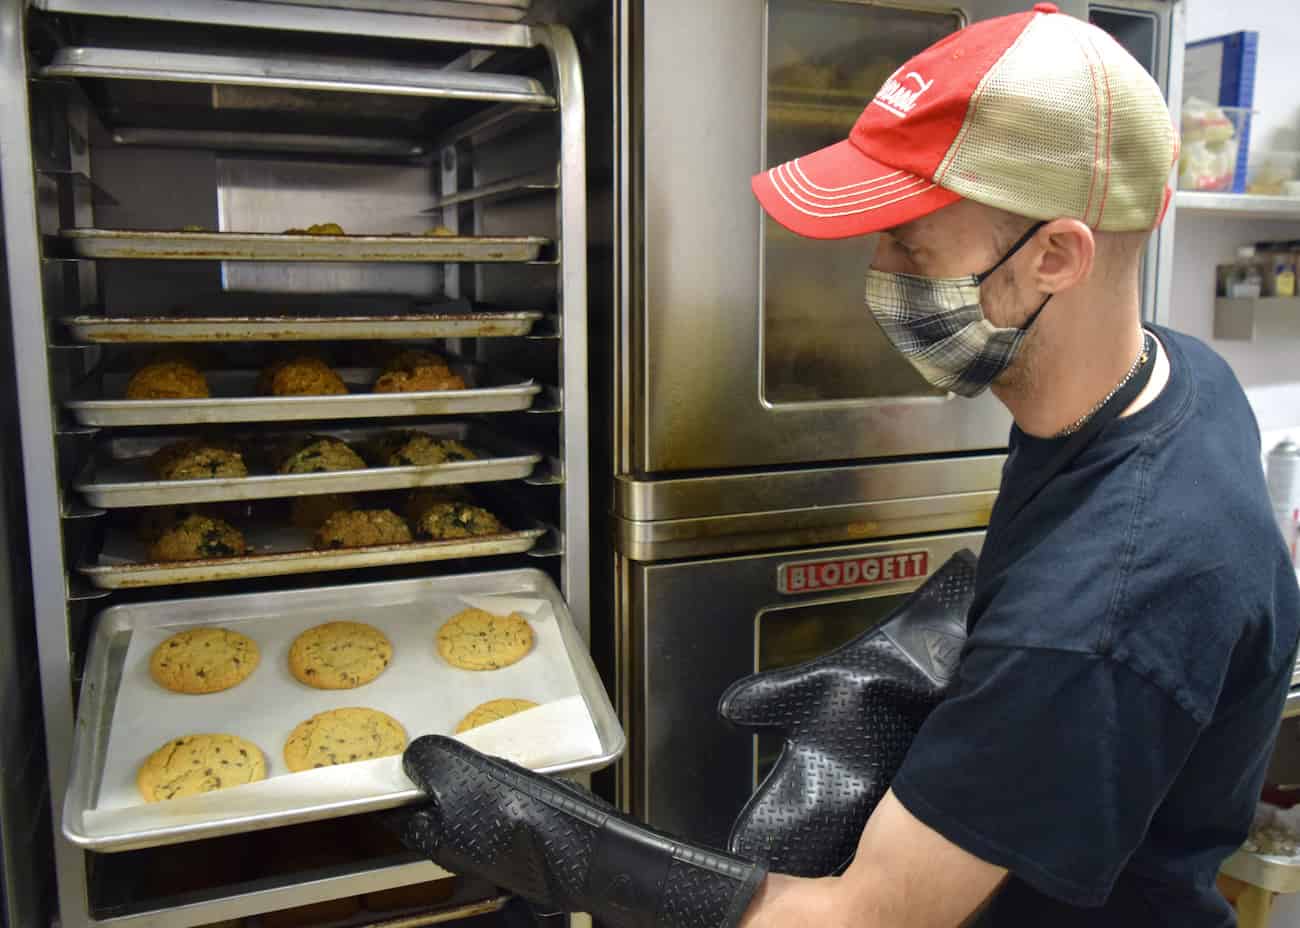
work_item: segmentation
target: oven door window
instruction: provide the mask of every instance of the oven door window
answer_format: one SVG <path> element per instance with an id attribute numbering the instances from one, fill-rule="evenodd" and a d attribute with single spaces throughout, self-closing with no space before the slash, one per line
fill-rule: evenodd
<path id="1" fill-rule="evenodd" d="M 765 217 L 762 306 L 763 396 L 768 403 L 778 404 L 938 395 L 893 349 L 865 309 L 863 293 L 874 237 L 821 242 L 801 239 Z M 927 12 L 841 0 L 769 0 L 767 41 L 766 164 L 774 165 L 845 139 L 863 108 L 893 71 L 907 59 L 964 24 L 959 11 Z"/>
<path id="2" fill-rule="evenodd" d="M 821 602 L 764 610 L 758 614 L 756 622 L 756 669 L 760 671 L 778 669 L 809 661 L 834 649 L 879 624 L 906 599 L 910 591 L 898 594 Z M 783 740 L 780 734 L 761 733 L 756 738 L 754 787 L 765 776 L 777 759 Z"/>

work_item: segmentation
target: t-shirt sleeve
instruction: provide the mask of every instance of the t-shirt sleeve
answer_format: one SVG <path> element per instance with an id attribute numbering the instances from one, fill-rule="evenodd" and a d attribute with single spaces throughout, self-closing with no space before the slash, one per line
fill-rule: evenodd
<path id="1" fill-rule="evenodd" d="M 1039 891 L 1074 906 L 1102 905 L 1196 741 L 1200 726 L 1160 689 L 1112 659 L 1092 654 L 1058 650 L 975 646 L 964 656 L 952 695 L 930 713 L 892 785 L 895 795 L 913 815 L 957 845 L 987 861 L 1006 868 Z"/>

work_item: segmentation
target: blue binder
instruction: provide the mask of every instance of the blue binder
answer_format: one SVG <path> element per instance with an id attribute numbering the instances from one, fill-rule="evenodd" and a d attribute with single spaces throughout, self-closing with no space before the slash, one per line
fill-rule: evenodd
<path id="1" fill-rule="evenodd" d="M 1186 45 L 1184 72 L 1184 100 L 1194 95 L 1224 106 L 1252 108 L 1253 102 L 1258 45 L 1258 32 L 1252 30 L 1232 33 L 1191 42 Z M 1251 120 L 1248 115 L 1241 128 L 1232 191 L 1243 194 L 1246 190 Z"/>

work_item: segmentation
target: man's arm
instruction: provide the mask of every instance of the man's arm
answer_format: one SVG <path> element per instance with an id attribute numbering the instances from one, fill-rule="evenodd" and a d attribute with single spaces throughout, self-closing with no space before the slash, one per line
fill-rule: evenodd
<path id="1" fill-rule="evenodd" d="M 986 862 L 959 847 L 914 817 L 889 791 L 874 811 L 862 834 L 854 860 L 843 876 L 815 879 L 768 875 L 741 923 L 740 928 L 787 928 L 793 924 L 830 928 L 957 928 L 982 906 L 1007 876 L 1006 869 Z"/>

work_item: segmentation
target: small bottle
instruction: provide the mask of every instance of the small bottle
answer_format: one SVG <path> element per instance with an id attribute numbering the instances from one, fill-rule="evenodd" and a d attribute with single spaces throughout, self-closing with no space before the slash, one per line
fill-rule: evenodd
<path id="1" fill-rule="evenodd" d="M 1293 256 L 1287 253 L 1280 253 L 1274 256 L 1273 271 L 1273 295 L 1279 297 L 1294 297 L 1296 293 L 1296 268 Z"/>
<path id="2" fill-rule="evenodd" d="M 1227 296 L 1235 298 L 1259 298 L 1262 292 L 1262 277 L 1255 258 L 1255 248 L 1252 244 L 1238 247 L 1237 256 Z"/>

